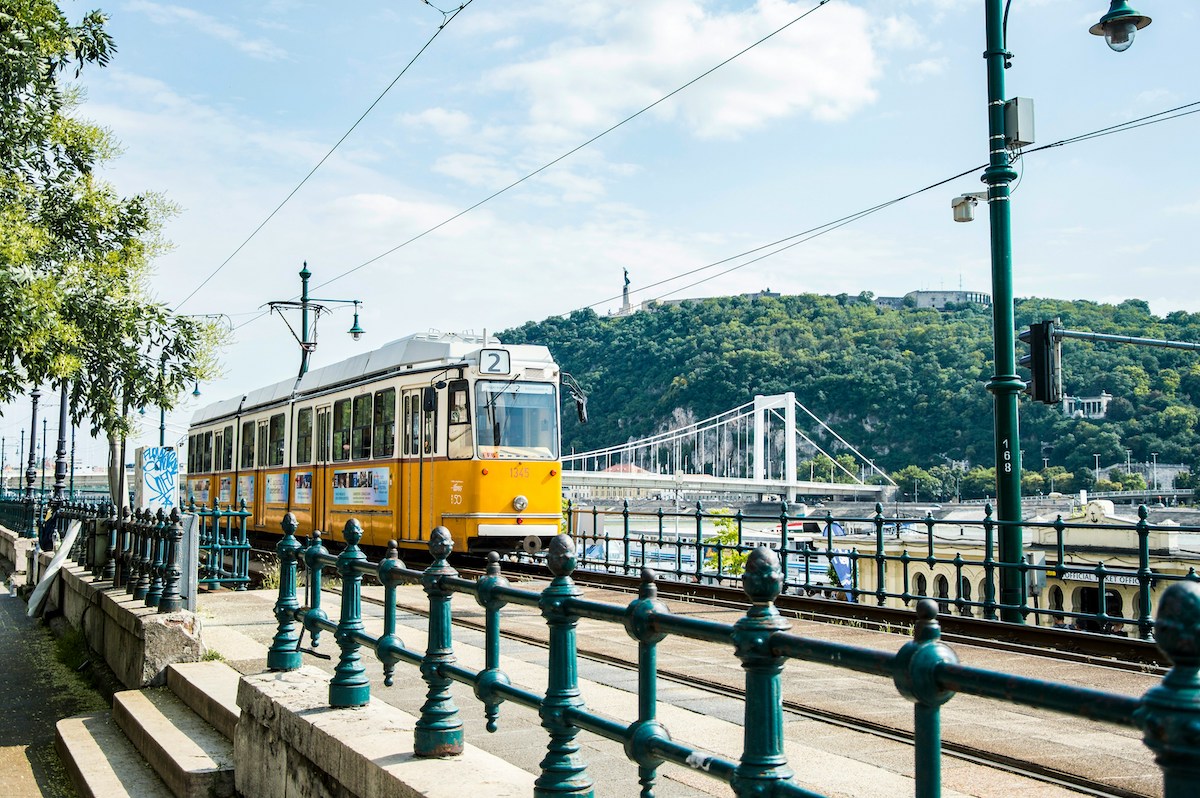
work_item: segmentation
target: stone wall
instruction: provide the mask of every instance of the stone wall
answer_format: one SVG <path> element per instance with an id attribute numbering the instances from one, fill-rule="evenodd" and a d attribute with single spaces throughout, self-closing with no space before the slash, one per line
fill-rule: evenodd
<path id="1" fill-rule="evenodd" d="M 461 756 L 447 759 L 421 759 L 412 754 L 415 717 L 373 698 L 363 707 L 336 709 L 328 705 L 328 675 L 308 665 L 297 671 L 246 676 L 239 683 L 238 703 L 241 713 L 235 738 L 236 786 L 240 794 L 260 798 L 366 798 L 373 796 L 441 798 L 484 796 L 491 798 L 525 798 L 533 794 L 534 775 L 468 744 Z"/>
<path id="2" fill-rule="evenodd" d="M 144 600 L 134 600 L 123 588 L 113 589 L 109 581 L 94 581 L 91 573 L 71 563 L 61 568 L 55 585 L 49 590 L 44 613 L 61 613 L 72 626 L 82 632 L 91 648 L 102 655 L 108 666 L 125 686 L 132 689 L 165 684 L 166 667 L 172 663 L 199 661 L 204 653 L 200 619 L 192 612 L 158 613 L 156 608 L 146 607 Z M 42 570 L 50 560 L 50 552 L 40 555 Z"/>

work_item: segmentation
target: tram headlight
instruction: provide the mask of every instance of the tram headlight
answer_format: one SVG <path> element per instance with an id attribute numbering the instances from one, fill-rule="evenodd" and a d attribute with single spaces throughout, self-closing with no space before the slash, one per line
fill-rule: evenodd
<path id="1" fill-rule="evenodd" d="M 520 512 L 525 510 L 528 506 L 528 499 L 523 495 L 518 495 L 513 500 L 512 505 L 515 511 Z"/>

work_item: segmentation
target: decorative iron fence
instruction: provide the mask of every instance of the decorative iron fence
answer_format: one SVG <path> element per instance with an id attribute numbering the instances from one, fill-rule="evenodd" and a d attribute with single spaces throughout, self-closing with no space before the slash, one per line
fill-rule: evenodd
<path id="1" fill-rule="evenodd" d="M 243 499 L 236 511 L 228 504 L 223 511 L 215 498 L 212 506 L 196 505 L 194 501 L 189 502 L 186 512 L 194 514 L 198 517 L 199 553 L 198 582 L 201 587 L 221 587 L 245 590 L 250 583 L 250 544 L 247 534 L 247 520 L 251 514 L 246 508 L 246 504 Z"/>
<path id="2" fill-rule="evenodd" d="M 941 706 L 960 692 L 1141 729 L 1163 772 L 1166 798 L 1193 796 L 1200 758 L 1195 731 L 1200 725 L 1200 585 L 1186 581 L 1165 591 L 1158 614 L 1159 645 L 1175 664 L 1163 681 L 1141 699 L 959 665 L 953 651 L 940 640 L 936 601 L 919 599 L 913 640 L 895 654 L 789 634 L 773 602 L 784 586 L 784 567 L 776 550 L 758 546 L 747 554 L 741 583 L 753 606 L 734 625 L 674 615 L 657 599 L 653 572 L 643 568 L 639 597 L 626 606 L 586 600 L 571 578 L 578 562 L 574 541 L 565 533 L 553 539 L 546 560 L 553 579 L 542 592 L 512 588 L 501 574 L 498 556 L 491 554 L 486 574 L 477 580 L 462 579 L 447 562 L 452 540 L 446 528 L 433 529 L 428 544 L 434 562 L 424 571 L 410 570 L 400 561 L 394 541 L 381 562 L 370 563 L 358 545 L 363 530 L 355 518 L 342 531 L 347 545 L 336 557 L 327 551 L 317 530 L 306 547 L 295 538 L 296 519 L 288 513 L 277 549 L 281 567 L 279 595 L 275 608 L 278 629 L 268 653 L 268 667 L 279 672 L 301 667 L 300 634 L 307 629 L 315 647 L 323 631 L 333 633 L 341 654 L 329 687 L 329 704 L 335 707 L 361 706 L 369 701 L 369 685 L 360 649 L 374 651 L 390 687 L 398 662 L 417 666 L 429 689 L 414 735 L 414 754 L 426 757 L 454 756 L 463 750 L 463 726 L 449 689 L 453 681 L 472 686 L 483 707 L 489 732 L 497 728 L 501 703 L 508 700 L 538 711 L 549 737 L 534 795 L 591 796 L 593 783 L 574 738 L 583 730 L 620 743 L 637 768 L 643 798 L 652 796 L 658 768 L 666 761 L 696 769 L 731 785 L 737 796 L 818 796 L 794 783 L 784 752 L 781 671 L 789 659 L 810 661 L 893 678 L 899 692 L 914 704 L 916 797 L 931 798 L 941 794 Z M 669 634 L 728 645 L 745 670 L 744 749 L 736 761 L 674 740 L 657 718 L 657 644 Z M 575 631 L 581 617 L 620 625 L 638 644 L 638 718 L 629 722 L 588 711 L 578 688 Z M 513 685 L 500 666 L 501 608 L 509 603 L 539 608 L 549 627 L 548 680 L 544 694 Z M 456 592 L 471 595 L 485 610 L 485 668 L 477 671 L 458 665 L 452 647 L 451 596 Z M 424 653 L 407 647 L 396 634 L 396 587 L 405 582 L 420 584 L 429 598 L 428 640 Z M 376 577 L 385 589 L 383 635 L 367 635 L 362 619 L 361 582 L 364 575 Z M 321 571 L 335 566 L 342 580 L 340 617 L 335 624 L 321 606 Z M 306 567 L 307 607 L 301 607 L 296 589 L 299 565 Z"/>
<path id="3" fill-rule="evenodd" d="M 126 507 L 119 519 L 114 504 L 65 503 L 58 516 L 63 526 L 77 520 L 82 524 L 69 553 L 74 562 L 91 573 L 94 581 L 112 581 L 114 589 L 124 587 L 126 593 L 163 613 L 179 611 L 184 603 L 181 595 L 183 523 L 177 509 L 168 515 L 162 511 L 139 510 L 132 513 Z"/>
<path id="4" fill-rule="evenodd" d="M 795 515 L 784 502 L 777 514 L 759 515 L 696 507 L 682 511 L 634 511 L 626 500 L 620 509 L 576 508 L 568 503 L 569 530 L 580 550 L 579 569 L 635 574 L 646 567 L 664 579 L 737 584 L 747 555 L 761 546 L 775 551 L 782 561 L 785 592 L 906 608 L 925 596 L 935 599 L 941 611 L 995 620 L 1007 609 L 1015 610 L 1028 622 L 1153 639 L 1152 607 L 1171 583 L 1200 581 L 1195 565 L 1200 556 L 1200 527 L 1148 523 L 1148 508 L 1138 507 L 1138 520 L 1122 523 L 1107 517 L 1090 524 L 1082 519 L 1010 522 L 995 519 L 988 504 L 978 518 L 887 517 L 878 503 L 870 516 L 846 517 Z M 998 529 L 1016 525 L 1024 528 L 1026 561 L 1013 565 L 997 559 Z M 1013 574 L 1016 600 L 1000 601 L 1004 570 Z"/>

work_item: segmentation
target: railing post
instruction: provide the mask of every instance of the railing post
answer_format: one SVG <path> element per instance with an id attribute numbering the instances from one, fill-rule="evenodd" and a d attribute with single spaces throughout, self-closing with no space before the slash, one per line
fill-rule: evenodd
<path id="1" fill-rule="evenodd" d="M 282 520 L 283 537 L 276 547 L 280 570 L 278 598 L 274 610 L 274 615 L 278 622 L 277 632 L 268 651 L 267 660 L 268 669 L 272 671 L 287 671 L 296 670 L 302 665 L 302 657 L 299 649 L 299 630 L 295 614 L 300 606 L 297 595 L 297 562 L 303 549 L 294 534 L 298 526 L 295 516 L 289 511 Z"/>
<path id="2" fill-rule="evenodd" d="M 127 521 L 126 508 L 119 507 L 114 503 L 110 503 L 109 516 L 113 527 L 110 551 L 110 558 L 113 563 L 113 588 L 123 587 L 128 580 L 128 563 L 125 557 L 125 547 L 127 532 Z"/>
<path id="3" fill-rule="evenodd" d="M 400 660 L 404 645 L 402 641 L 396 634 L 396 588 L 401 578 L 399 572 L 405 565 L 399 558 L 397 540 L 389 540 L 386 554 L 379 564 L 377 571 L 379 580 L 384 589 L 384 632 L 377 642 L 376 655 L 383 665 L 385 686 L 391 687 L 394 682 L 394 668 Z"/>
<path id="4" fill-rule="evenodd" d="M 304 628 L 309 631 L 313 649 L 318 648 L 322 629 L 319 622 L 328 621 L 328 616 L 321 607 L 323 557 L 329 554 L 323 545 L 321 530 L 314 529 L 310 544 L 304 551 L 303 557 L 306 565 L 308 602 L 308 608 L 304 616 Z"/>
<path id="5" fill-rule="evenodd" d="M 627 633 L 638 642 L 639 657 L 638 668 L 638 720 L 631 726 L 630 735 L 625 745 L 626 756 L 637 763 L 642 798 L 652 798 L 657 769 L 664 761 L 654 753 L 654 743 L 670 739 L 668 732 L 656 719 L 657 696 L 657 645 L 666 635 L 655 629 L 653 615 L 664 614 L 669 610 L 657 599 L 657 590 L 652 571 L 645 567 L 642 571 L 639 598 L 631 603 L 626 611 L 625 626 Z"/>
<path id="6" fill-rule="evenodd" d="M 773 794 L 774 783 L 790 779 L 793 773 L 787 764 L 784 752 L 781 675 L 785 658 L 773 653 L 770 640 L 776 632 L 785 631 L 789 625 L 780 615 L 773 602 L 782 589 L 783 577 L 778 556 L 768 548 L 760 547 L 752 550 L 748 556 L 743 577 L 743 589 L 753 605 L 735 624 L 732 637 L 745 673 L 744 750 L 731 782 L 735 794 L 741 798 L 756 798 Z"/>
<path id="7" fill-rule="evenodd" d="M 178 507 L 171 509 L 168 526 L 166 530 L 166 560 L 164 585 L 158 605 L 159 614 L 179 611 L 183 606 L 183 598 L 180 592 L 180 586 L 182 575 L 182 549 L 183 529 Z"/>
<path id="8" fill-rule="evenodd" d="M 984 531 L 985 535 L 984 556 L 984 619 L 993 621 L 998 619 L 995 586 L 995 571 L 994 546 L 995 522 L 992 517 L 993 509 L 990 502 L 985 504 L 984 513 Z M 1059 567 L 1062 568 L 1063 560 L 1060 555 Z M 1061 541 L 1062 537 L 1060 529 L 1059 540 Z"/>
<path id="9" fill-rule="evenodd" d="M 452 550 L 452 539 L 448 529 L 440 526 L 431 531 L 428 545 L 433 561 L 422 575 L 421 581 L 429 600 L 428 643 L 420 669 L 428 687 L 426 699 L 414 729 L 414 754 L 421 757 L 444 757 L 461 755 L 464 746 L 463 725 L 450 691 L 451 680 L 442 674 L 441 667 L 455 662 L 452 645 L 451 591 L 442 586 L 442 578 L 457 576 L 456 571 L 445 561 Z"/>
<path id="10" fill-rule="evenodd" d="M 337 568 L 342 580 L 341 614 L 335 633 L 335 639 L 342 652 L 329 687 L 329 700 L 332 707 L 345 707 L 362 706 L 369 702 L 369 684 L 359 651 L 361 645 L 356 637 L 364 631 L 361 613 L 361 574 L 356 567 L 358 563 L 367 561 L 358 544 L 362 536 L 362 528 L 357 519 L 351 518 L 344 524 L 343 535 L 346 546 L 337 558 Z"/>
<path id="11" fill-rule="evenodd" d="M 156 608 L 162 596 L 164 584 L 164 572 L 166 564 L 166 531 L 167 525 L 165 511 L 159 507 L 151 524 L 150 537 L 151 564 L 150 565 L 151 581 L 145 596 L 145 606 Z"/>
<path id="12" fill-rule="evenodd" d="M 241 580 L 236 590 L 243 591 L 248 590 L 250 553 L 250 546 L 247 534 L 246 525 L 248 514 L 246 510 L 246 503 L 243 497 L 240 502 L 238 513 L 239 524 L 238 555 L 237 578 Z"/>
<path id="13" fill-rule="evenodd" d="M 571 577 L 576 565 L 575 545 L 567 535 L 557 535 L 548 548 L 547 565 L 554 577 L 551 583 L 541 594 L 539 604 L 549 627 L 548 686 L 540 711 L 543 726 L 550 736 L 547 752 L 540 764 L 541 772 L 534 784 L 534 798 L 554 798 L 558 796 L 589 798 L 593 795 L 593 782 L 587 771 L 575 740 L 578 730 L 567 718 L 567 710 L 584 705 L 578 687 L 576 640 L 577 619 L 566 608 L 566 602 L 580 594 Z"/>
<path id="14" fill-rule="evenodd" d="M 499 684 L 510 685 L 510 681 L 506 674 L 500 670 L 500 609 L 508 602 L 496 594 L 497 589 L 508 587 L 509 583 L 501 574 L 499 555 L 494 551 L 489 553 L 486 574 L 477 580 L 476 600 L 485 610 L 485 670 L 480 673 L 474 689 L 476 697 L 484 704 L 487 732 L 492 733 L 496 731 L 500 705 L 504 699 L 496 693 L 495 687 Z"/>
<path id="15" fill-rule="evenodd" d="M 1150 584 L 1153 575 L 1150 567 L 1148 509 L 1144 504 L 1139 506 L 1137 530 L 1139 547 L 1138 572 L 1138 601 L 1137 614 L 1138 635 L 1140 639 L 1148 640 L 1153 639 L 1153 625 L 1151 620 L 1152 606 Z"/>
<path id="16" fill-rule="evenodd" d="M 1143 732 L 1145 744 L 1154 752 L 1156 760 L 1163 772 L 1164 798 L 1181 798 L 1195 795 L 1200 778 L 1200 651 L 1200 586 L 1193 582 L 1180 582 L 1169 587 L 1161 597 L 1155 630 L 1158 646 L 1171 659 L 1173 666 L 1161 683 L 1147 692 L 1134 716 Z"/>
<path id="17" fill-rule="evenodd" d="M 940 641 L 940 626 L 937 621 L 937 602 L 924 597 L 917 602 L 913 641 L 905 644 L 897 654 L 893 679 L 898 691 L 906 698 L 914 703 L 914 762 L 915 798 L 938 798 L 941 794 L 941 748 L 940 707 L 953 696 L 954 692 L 938 689 L 935 670 L 945 663 L 956 664 L 958 660 L 953 651 Z"/>

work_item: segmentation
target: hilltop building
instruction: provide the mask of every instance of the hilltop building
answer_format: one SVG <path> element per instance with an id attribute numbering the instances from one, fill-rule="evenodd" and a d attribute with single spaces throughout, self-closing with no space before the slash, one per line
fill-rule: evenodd
<path id="1" fill-rule="evenodd" d="M 1065 396 L 1062 405 L 1064 416 L 1098 420 L 1106 417 L 1109 405 L 1114 397 L 1103 390 L 1099 396 L 1079 397 Z"/>
<path id="2" fill-rule="evenodd" d="M 927 291 L 920 290 L 909 292 L 901 297 L 891 297 L 881 296 L 875 298 L 875 304 L 880 307 L 896 309 L 909 308 L 930 308 L 944 312 L 950 304 L 974 304 L 989 308 L 991 304 L 990 294 L 979 292 L 959 290 L 949 290 Z"/>

